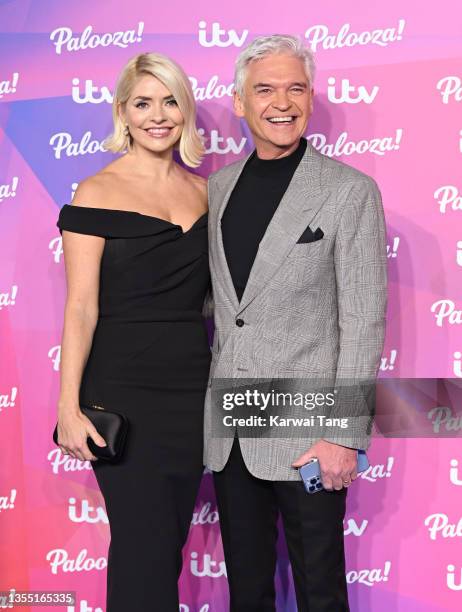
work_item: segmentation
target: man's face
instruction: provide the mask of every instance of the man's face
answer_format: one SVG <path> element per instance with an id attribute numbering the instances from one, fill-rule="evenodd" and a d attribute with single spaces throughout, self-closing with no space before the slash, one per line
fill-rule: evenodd
<path id="1" fill-rule="evenodd" d="M 303 61 L 291 55 L 283 54 L 275 54 L 253 61 L 248 64 L 242 99 L 236 92 L 234 96 L 234 108 L 237 116 L 245 118 L 253 135 L 257 152 L 260 158 L 274 158 L 289 154 L 297 148 L 300 138 L 304 133 L 313 110 L 313 91 L 308 81 Z"/>

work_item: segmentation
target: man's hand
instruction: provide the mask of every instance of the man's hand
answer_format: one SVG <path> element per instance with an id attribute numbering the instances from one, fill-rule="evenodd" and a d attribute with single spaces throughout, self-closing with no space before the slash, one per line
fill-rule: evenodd
<path id="1" fill-rule="evenodd" d="M 348 487 L 353 480 L 357 478 L 357 449 L 348 448 L 322 439 L 317 442 L 305 453 L 298 458 L 291 466 L 298 468 L 305 464 L 313 458 L 318 458 L 323 486 L 327 490 L 340 490 L 344 487 Z"/>

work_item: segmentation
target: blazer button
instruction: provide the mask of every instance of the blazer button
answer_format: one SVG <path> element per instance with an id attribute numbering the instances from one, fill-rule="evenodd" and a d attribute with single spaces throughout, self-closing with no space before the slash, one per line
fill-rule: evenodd
<path id="1" fill-rule="evenodd" d="M 238 318 L 235 322 L 237 326 L 241 327 L 245 324 L 243 319 Z"/>

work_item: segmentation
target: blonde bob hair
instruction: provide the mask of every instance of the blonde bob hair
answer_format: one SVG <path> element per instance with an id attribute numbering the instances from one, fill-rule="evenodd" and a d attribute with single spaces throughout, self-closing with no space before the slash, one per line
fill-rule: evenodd
<path id="1" fill-rule="evenodd" d="M 132 145 L 133 137 L 125 132 L 125 126 L 119 114 L 118 105 L 124 107 L 130 96 L 137 79 L 145 75 L 150 75 L 156 77 L 168 88 L 175 99 L 184 119 L 184 126 L 179 140 L 174 147 L 179 150 L 180 158 L 187 166 L 198 167 L 205 152 L 204 146 L 196 126 L 196 105 L 190 81 L 181 67 L 171 59 L 164 55 L 157 53 L 143 53 L 131 58 L 123 69 L 118 79 L 112 107 L 112 112 L 114 127 L 113 133 L 104 141 L 104 148 L 115 153 L 127 151 Z"/>

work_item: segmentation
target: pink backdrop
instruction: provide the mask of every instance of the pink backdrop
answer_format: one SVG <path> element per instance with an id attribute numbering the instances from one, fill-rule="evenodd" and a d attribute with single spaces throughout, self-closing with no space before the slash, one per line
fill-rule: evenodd
<path id="1" fill-rule="evenodd" d="M 0 590 L 76 590 L 78 602 L 67 611 L 104 611 L 108 530 L 104 503 L 89 465 L 64 457 L 51 441 L 59 382 L 59 356 L 65 292 L 61 239 L 55 224 L 61 206 L 70 201 L 77 182 L 107 164 L 113 157 L 99 145 L 111 128 L 111 97 L 117 74 L 128 59 L 139 52 L 160 51 L 179 61 L 191 78 L 198 103 L 200 125 L 207 140 L 208 153 L 199 173 L 205 176 L 253 149 L 247 128 L 233 116 L 230 98 L 234 60 L 240 48 L 257 35 L 279 32 L 300 34 L 317 54 L 316 107 L 307 135 L 317 148 L 374 176 L 382 190 L 388 229 L 390 287 L 387 335 L 380 375 L 384 377 L 462 377 L 462 175 L 462 71 L 461 6 L 459 0 L 440 0 L 432 10 L 420 2 L 361 0 L 281 3 L 236 1 L 228 6 L 211 1 L 121 2 L 0 0 L 0 563 Z M 375 439 L 368 455 L 373 466 L 351 487 L 345 529 L 351 611 L 437 612 L 462 610 L 462 452 L 459 439 L 386 439 Z M 184 558 L 180 609 L 184 612 L 227 611 L 226 574 L 210 474 L 205 473 Z M 287 553 L 281 541 L 277 576 L 278 610 L 295 610 Z M 462 431 L 462 418 L 452 423 L 454 436 Z"/>

